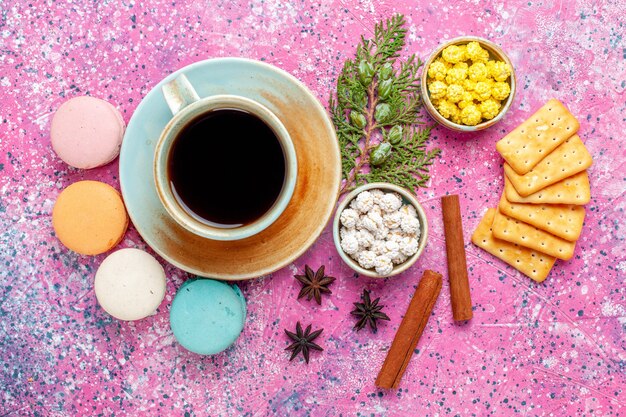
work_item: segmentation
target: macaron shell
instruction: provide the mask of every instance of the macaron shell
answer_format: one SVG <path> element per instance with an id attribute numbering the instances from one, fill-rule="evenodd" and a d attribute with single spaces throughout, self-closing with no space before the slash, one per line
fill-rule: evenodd
<path id="1" fill-rule="evenodd" d="M 67 187 L 58 197 L 53 209 L 52 218 L 53 227 L 58 238 L 68 248 L 80 254 L 87 255 L 95 255 L 103 253 L 111 249 L 121 241 L 127 228 L 129 220 L 120 194 L 112 187 L 107 184 L 96 181 L 79 181 Z"/>
<path id="2" fill-rule="evenodd" d="M 117 109 L 111 104 L 103 100 L 88 96 L 79 96 L 71 99 L 62 104 L 54 115 L 51 126 L 51 144 L 56 154 L 69 165 L 77 168 L 88 169 L 104 165 L 115 159 L 119 154 L 125 128 L 123 118 Z"/>
<path id="3" fill-rule="evenodd" d="M 131 248 L 125 248 L 112 253 L 103 261 L 96 273 L 94 287 L 97 300 L 101 307 L 112 316 L 118 319 L 128 321 L 141 319 L 152 315 L 162 302 L 166 292 L 166 278 L 164 269 L 154 257 L 142 250 Z"/>
<path id="4" fill-rule="evenodd" d="M 245 298 L 243 294 L 238 286 L 233 284 L 234 285 L 230 285 L 230 286 L 233 290 L 241 302 L 242 312 L 243 316 L 242 317 L 243 321 L 242 322 L 242 326 L 245 325 L 245 319 L 247 315 L 247 306 Z"/>
<path id="5" fill-rule="evenodd" d="M 232 345 L 239 336 L 245 323 L 245 302 L 242 295 L 229 285 L 223 282 L 201 278 L 195 278 L 187 281 L 180 287 L 172 303 L 170 314 L 170 324 L 175 337 L 181 345 L 192 352 L 205 355 L 219 353 Z"/>
<path id="6" fill-rule="evenodd" d="M 114 113 L 119 124 L 119 127 L 121 131 L 122 140 L 124 135 L 126 126 L 125 122 L 121 113 L 114 105 L 108 102 L 106 102 L 110 107 L 110 108 L 113 112 Z M 119 155 L 119 151 L 118 149 L 118 153 Z"/>
<path id="7" fill-rule="evenodd" d="M 122 115 L 118 109 L 112 104 L 107 102 L 111 110 L 114 114 L 118 123 L 119 129 L 119 143 L 115 149 L 110 155 L 110 159 L 102 164 L 100 165 L 105 165 L 111 162 L 116 159 L 119 155 L 121 148 L 121 144 L 123 140 L 125 132 L 126 126 Z"/>

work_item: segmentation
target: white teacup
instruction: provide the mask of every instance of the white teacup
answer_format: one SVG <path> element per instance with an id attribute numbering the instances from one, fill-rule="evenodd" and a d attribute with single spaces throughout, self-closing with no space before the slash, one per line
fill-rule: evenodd
<path id="1" fill-rule="evenodd" d="M 182 74 L 177 78 L 163 86 L 163 94 L 173 116 L 161 134 L 155 149 L 154 162 L 154 175 L 157 192 L 162 203 L 172 218 L 184 228 L 197 235 L 208 239 L 228 241 L 244 239 L 262 231 L 276 221 L 286 208 L 293 194 L 297 176 L 297 161 L 295 149 L 288 132 L 280 120 L 267 107 L 251 99 L 234 95 L 215 95 L 204 98 L 200 98 L 186 77 Z M 187 207 L 174 192 L 168 168 L 170 153 L 174 144 L 183 130 L 196 120 L 213 111 L 222 110 L 239 110 L 253 115 L 271 129 L 279 143 L 283 154 L 285 166 L 284 180 L 277 198 L 267 211 L 255 220 L 235 227 L 220 227 L 200 217 Z M 233 163 L 237 163 L 236 155 L 217 155 L 222 158 L 232 158 Z"/>

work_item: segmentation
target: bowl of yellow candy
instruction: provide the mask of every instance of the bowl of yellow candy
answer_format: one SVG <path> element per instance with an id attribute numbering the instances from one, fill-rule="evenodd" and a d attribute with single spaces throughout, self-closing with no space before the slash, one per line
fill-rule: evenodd
<path id="1" fill-rule="evenodd" d="M 437 122 L 446 127 L 456 131 L 471 132 L 488 128 L 501 120 L 513 101 L 516 86 L 514 69 L 508 56 L 496 45 L 488 40 L 476 37 L 460 37 L 440 45 L 425 63 L 421 81 L 422 98 L 426 109 Z"/>

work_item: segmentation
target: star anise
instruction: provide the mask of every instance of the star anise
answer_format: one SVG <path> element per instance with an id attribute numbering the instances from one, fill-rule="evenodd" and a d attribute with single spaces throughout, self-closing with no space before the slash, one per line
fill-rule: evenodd
<path id="1" fill-rule="evenodd" d="M 322 332 L 322 328 L 311 333 L 312 326 L 310 323 L 304 331 L 299 321 L 298 320 L 296 327 L 296 334 L 285 329 L 285 332 L 294 342 L 284 350 L 292 350 L 290 361 L 292 360 L 301 352 L 307 364 L 309 363 L 309 353 L 311 349 L 323 351 L 323 348 L 313 342 Z"/>
<path id="2" fill-rule="evenodd" d="M 364 289 L 362 295 L 363 303 L 355 302 L 353 306 L 357 307 L 350 313 L 360 318 L 359 319 L 354 327 L 358 331 L 364 328 L 368 323 L 375 334 L 377 331 L 377 320 L 391 320 L 386 314 L 381 311 L 384 305 L 378 305 L 380 298 L 376 298 L 373 302 L 370 298 L 370 292 Z"/>
<path id="3" fill-rule="evenodd" d="M 332 294 L 331 290 L 326 287 L 334 282 L 336 278 L 325 275 L 325 267 L 323 264 L 315 273 L 307 264 L 305 267 L 305 275 L 293 275 L 303 286 L 297 298 L 299 299 L 307 295 L 307 300 L 311 300 L 311 298 L 315 298 L 316 302 L 321 306 L 321 294 L 323 293 Z"/>

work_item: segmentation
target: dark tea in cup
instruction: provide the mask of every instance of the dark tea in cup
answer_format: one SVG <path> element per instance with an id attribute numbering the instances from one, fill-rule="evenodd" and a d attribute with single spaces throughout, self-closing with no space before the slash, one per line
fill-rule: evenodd
<path id="1" fill-rule="evenodd" d="M 264 104 L 250 98 L 236 95 L 218 94 L 201 98 L 184 74 L 180 74 L 162 87 L 165 103 L 173 115 L 161 134 L 154 151 L 154 177 L 157 194 L 167 212 L 178 224 L 197 236 L 213 240 L 232 241 L 248 238 L 265 230 L 281 216 L 292 198 L 296 184 L 298 168 L 296 150 L 287 130 L 279 118 Z"/>
<path id="2" fill-rule="evenodd" d="M 189 214 L 202 223 L 219 228 L 235 228 L 254 222 L 270 210 L 278 198 L 285 182 L 285 158 L 281 144 L 275 132 L 257 116 L 246 111 L 233 108 L 212 109 L 187 123 L 174 139 L 169 153 L 167 167 L 171 190 L 179 205 Z"/>

